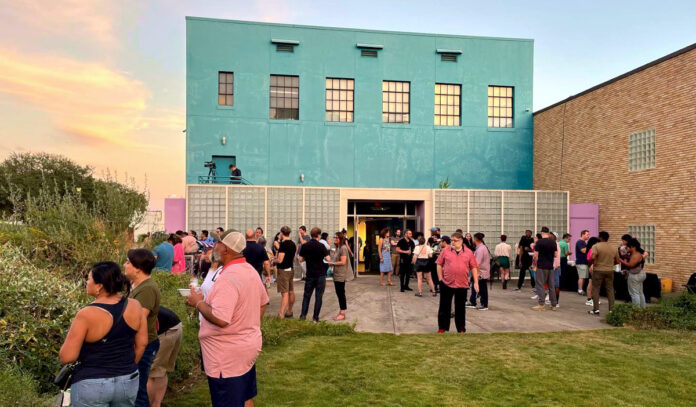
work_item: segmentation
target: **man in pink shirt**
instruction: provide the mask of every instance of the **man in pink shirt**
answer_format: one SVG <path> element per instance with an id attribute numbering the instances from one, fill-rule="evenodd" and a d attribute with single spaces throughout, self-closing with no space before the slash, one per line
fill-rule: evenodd
<path id="1" fill-rule="evenodd" d="M 228 232 L 223 234 L 213 248 L 214 253 L 224 266 L 211 290 L 204 300 L 202 294 L 193 290 L 187 301 L 189 305 L 196 308 L 203 317 L 199 332 L 204 367 L 208 380 L 213 407 L 224 406 L 253 406 L 253 398 L 257 395 L 255 361 L 262 348 L 262 337 L 260 327 L 261 319 L 269 300 L 266 290 L 254 268 L 244 260 L 242 253 L 246 246 L 245 236 L 238 232 Z"/>
<path id="2" fill-rule="evenodd" d="M 478 265 L 472 251 L 463 246 L 463 237 L 461 233 L 455 232 L 450 237 L 452 245 L 442 250 L 436 262 L 441 292 L 438 316 L 438 333 L 448 332 L 450 324 L 452 296 L 455 302 L 455 325 L 458 333 L 466 333 L 465 318 L 467 295 L 467 291 L 469 287 L 470 272 L 473 276 L 474 290 L 479 291 L 478 272 Z"/>

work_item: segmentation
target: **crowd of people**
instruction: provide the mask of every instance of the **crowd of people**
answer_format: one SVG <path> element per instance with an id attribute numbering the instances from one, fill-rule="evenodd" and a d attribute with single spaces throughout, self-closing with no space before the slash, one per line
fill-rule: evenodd
<path id="1" fill-rule="evenodd" d="M 255 362 L 262 345 L 260 325 L 269 300 L 269 290 L 274 283 L 280 296 L 279 318 L 293 318 L 295 301 L 294 282 L 301 278 L 304 283 L 299 319 L 308 319 L 313 296 L 312 321 L 319 323 L 327 277 L 331 277 L 338 302 L 336 321 L 345 320 L 347 310 L 346 283 L 355 278 L 354 259 L 361 247 L 360 240 L 347 238 L 345 230 L 335 232 L 332 239 L 318 228 L 298 227 L 297 241 L 292 240 L 290 227 L 284 225 L 268 245 L 261 227 L 243 233 L 218 227 L 214 232 L 176 231 L 151 251 L 144 249 L 129 250 L 123 269 L 111 261 L 94 264 L 87 277 L 86 292 L 95 300 L 77 313 L 60 351 L 62 363 L 78 362 L 73 374 L 71 392 L 73 406 L 109 405 L 114 406 L 159 406 L 167 389 L 167 372 L 173 371 L 182 339 L 182 324 L 176 314 L 163 306 L 159 288 L 151 277 L 154 270 L 175 273 L 189 272 L 193 277 L 186 303 L 199 313 L 201 364 L 207 377 L 213 406 L 250 406 L 257 392 Z M 439 296 L 437 319 L 438 333 L 449 332 L 452 318 L 457 332 L 466 333 L 466 309 L 489 310 L 488 285 L 495 269 L 501 280 L 503 289 L 507 289 L 513 262 L 520 271 L 515 291 L 523 289 L 527 273 L 537 302 L 532 310 L 559 310 L 560 279 L 571 265 L 571 235 L 566 233 L 561 238 L 544 226 L 536 236 L 528 229 L 513 249 L 503 234 L 492 251 L 485 243 L 483 233 L 464 233 L 461 229 L 442 237 L 439 228 L 433 227 L 427 240 L 423 234 L 385 228 L 381 230 L 375 246 L 379 261 L 379 286 L 393 286 L 392 276 L 398 276 L 402 294 L 413 291 L 409 284 L 415 271 L 416 297 L 423 297 L 425 286 L 433 297 Z M 615 268 L 620 268 L 626 277 L 632 303 L 645 308 L 643 263 L 648 255 L 633 236 L 624 235 L 618 249 L 609 243 L 609 234 L 602 230 L 595 239 L 585 229 L 575 244 L 578 295 L 586 296 L 590 314 L 598 316 L 600 287 L 605 286 L 610 310 L 614 304 L 613 280 Z M 204 279 L 199 287 L 197 277 Z"/>

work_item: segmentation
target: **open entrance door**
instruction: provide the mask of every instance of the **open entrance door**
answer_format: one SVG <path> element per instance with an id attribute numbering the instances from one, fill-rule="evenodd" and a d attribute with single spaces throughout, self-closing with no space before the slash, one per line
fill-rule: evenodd
<path id="1" fill-rule="evenodd" d="M 354 256 L 351 260 L 356 274 L 367 273 L 379 273 L 379 255 L 377 245 L 380 231 L 384 228 L 389 228 L 392 237 L 397 229 L 403 230 L 407 229 L 416 230 L 421 226 L 421 219 L 417 212 L 417 207 L 423 203 L 415 201 L 348 201 L 347 235 L 348 243 Z"/>

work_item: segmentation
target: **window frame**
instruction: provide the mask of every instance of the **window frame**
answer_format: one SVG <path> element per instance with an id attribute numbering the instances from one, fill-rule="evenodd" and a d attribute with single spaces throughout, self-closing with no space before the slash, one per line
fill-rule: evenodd
<path id="1" fill-rule="evenodd" d="M 300 80 L 299 75 L 275 74 L 270 74 L 269 79 L 269 120 L 285 120 L 298 121 L 300 118 L 299 112 L 300 99 L 299 95 L 300 89 Z M 296 117 L 277 117 L 278 113 L 278 109 L 289 110 L 289 113 L 296 109 Z M 282 90 L 282 96 L 273 96 L 274 89 L 277 93 Z M 276 106 L 280 98 L 283 102 L 284 107 Z M 283 78 L 283 85 L 278 84 L 278 78 Z M 296 78 L 297 83 L 294 87 L 292 82 L 293 78 Z M 286 101 L 290 101 L 290 107 L 285 107 Z M 293 89 L 296 89 L 296 97 L 293 96 Z M 290 78 L 290 84 L 288 87 L 286 80 Z M 292 107 L 293 103 L 296 99 L 296 107 Z M 276 117 L 273 117 L 272 113 L 275 109 Z M 290 92 L 291 97 L 283 96 Z M 276 84 L 272 84 L 276 78 Z"/>
<path id="2" fill-rule="evenodd" d="M 649 256 L 645 260 L 645 265 L 655 265 L 656 233 L 656 226 L 653 224 L 643 224 L 639 225 L 631 225 L 627 226 L 628 234 L 636 238 L 640 243 L 642 248 L 647 252 L 649 252 Z M 646 234 L 651 234 L 651 236 L 646 236 Z"/>
<path id="3" fill-rule="evenodd" d="M 452 83 L 438 83 L 436 82 L 434 86 L 434 109 L 433 111 L 434 127 L 444 127 L 448 128 L 455 127 L 461 127 L 461 103 L 462 97 L 461 92 L 462 84 Z M 451 114 L 447 113 L 443 114 L 438 112 L 438 108 L 444 107 L 449 108 L 450 106 L 458 110 L 458 113 Z M 449 93 L 438 93 L 438 87 L 442 88 L 443 84 L 446 87 L 453 87 L 456 92 L 450 95 Z M 445 122 L 451 117 L 455 119 L 456 124 L 442 124 L 442 120 L 438 125 L 437 119 L 446 119 Z M 452 96 L 455 103 L 451 105 L 448 103 L 441 103 L 443 95 L 446 99 Z M 438 97 L 440 97 L 440 103 L 438 103 Z"/>
<path id="4" fill-rule="evenodd" d="M 328 123 L 353 123 L 355 119 L 355 79 L 353 78 L 325 77 L 325 114 L 324 121 Z M 346 81 L 346 87 L 344 90 L 341 86 L 341 81 Z M 341 104 L 344 101 L 346 105 L 346 109 L 341 109 Z M 345 113 L 345 120 L 341 119 L 341 113 Z M 338 109 L 333 109 L 336 103 L 339 105 Z M 338 95 L 338 99 L 333 98 L 335 93 Z M 338 87 L 334 88 L 336 81 L 338 81 Z M 331 88 L 328 87 L 328 82 L 331 81 Z M 345 92 L 345 99 L 342 98 L 342 93 Z M 338 116 L 337 120 L 333 119 L 334 115 Z M 349 111 L 348 107 L 349 103 L 351 107 Z M 329 108 L 329 103 L 331 104 L 331 108 Z M 330 94 L 332 98 L 328 98 Z"/>
<path id="5" fill-rule="evenodd" d="M 233 71 L 218 71 L 218 92 L 217 107 L 222 108 L 232 108 L 235 106 L 234 101 L 235 98 L 234 89 L 235 91 L 234 73 Z M 221 82 L 221 75 L 227 75 L 225 81 L 226 82 Z M 222 84 L 225 86 L 225 93 L 220 93 Z M 225 97 L 225 103 L 223 104 L 220 103 L 220 97 Z M 232 102 L 231 104 L 227 104 L 227 98 L 231 96 Z M 231 82 L 226 81 L 231 76 Z M 233 92 L 228 93 L 230 86 L 232 91 Z"/>
<path id="6" fill-rule="evenodd" d="M 488 85 L 487 90 L 487 128 L 493 130 L 502 130 L 515 128 L 514 102 L 515 96 L 515 86 L 497 85 Z M 505 96 L 495 95 L 496 89 L 510 89 L 510 96 L 507 96 L 507 90 Z M 495 116 L 495 108 L 499 109 L 503 108 L 510 109 L 510 114 L 508 117 L 507 110 L 505 115 L 501 115 L 498 109 L 499 114 Z M 510 125 L 503 125 L 505 126 L 500 125 L 500 120 L 505 120 L 506 124 L 507 124 L 509 119 Z M 499 125 L 495 125 L 496 120 L 498 120 Z M 505 101 L 505 106 L 502 106 L 503 100 Z M 498 106 L 496 106 L 496 101 L 498 102 Z"/>
<path id="7" fill-rule="evenodd" d="M 410 99 L 411 81 L 382 80 L 382 123 L 386 124 L 409 125 L 411 116 L 410 109 Z M 400 114 L 403 120 L 403 116 L 407 116 L 408 120 L 396 121 L 390 120 L 391 115 L 396 116 Z M 408 90 L 404 91 L 402 86 L 407 83 Z M 394 101 L 390 101 L 390 94 L 394 94 Z M 406 104 L 407 112 L 403 112 L 404 104 Z M 407 95 L 407 100 L 405 103 L 403 100 L 404 95 Z M 395 111 L 390 111 L 391 106 L 393 103 Z M 401 112 L 396 111 L 397 109 L 397 105 L 401 107 Z M 394 89 L 390 90 L 390 84 L 394 84 Z M 401 96 L 401 101 L 398 103 L 399 96 Z M 402 90 L 397 90 L 400 86 Z M 385 105 L 387 109 L 385 112 Z"/>
<path id="8" fill-rule="evenodd" d="M 656 168 L 656 134 L 655 129 L 650 129 L 639 132 L 633 133 L 629 135 L 628 150 L 628 168 L 629 172 L 635 172 L 652 169 Z"/>

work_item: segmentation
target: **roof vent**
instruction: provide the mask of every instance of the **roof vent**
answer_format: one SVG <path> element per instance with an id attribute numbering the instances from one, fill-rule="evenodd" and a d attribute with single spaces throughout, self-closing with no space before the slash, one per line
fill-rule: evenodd
<path id="1" fill-rule="evenodd" d="M 361 56 L 366 57 L 372 57 L 377 58 L 378 54 L 377 50 L 371 49 L 362 49 L 361 52 Z"/>

